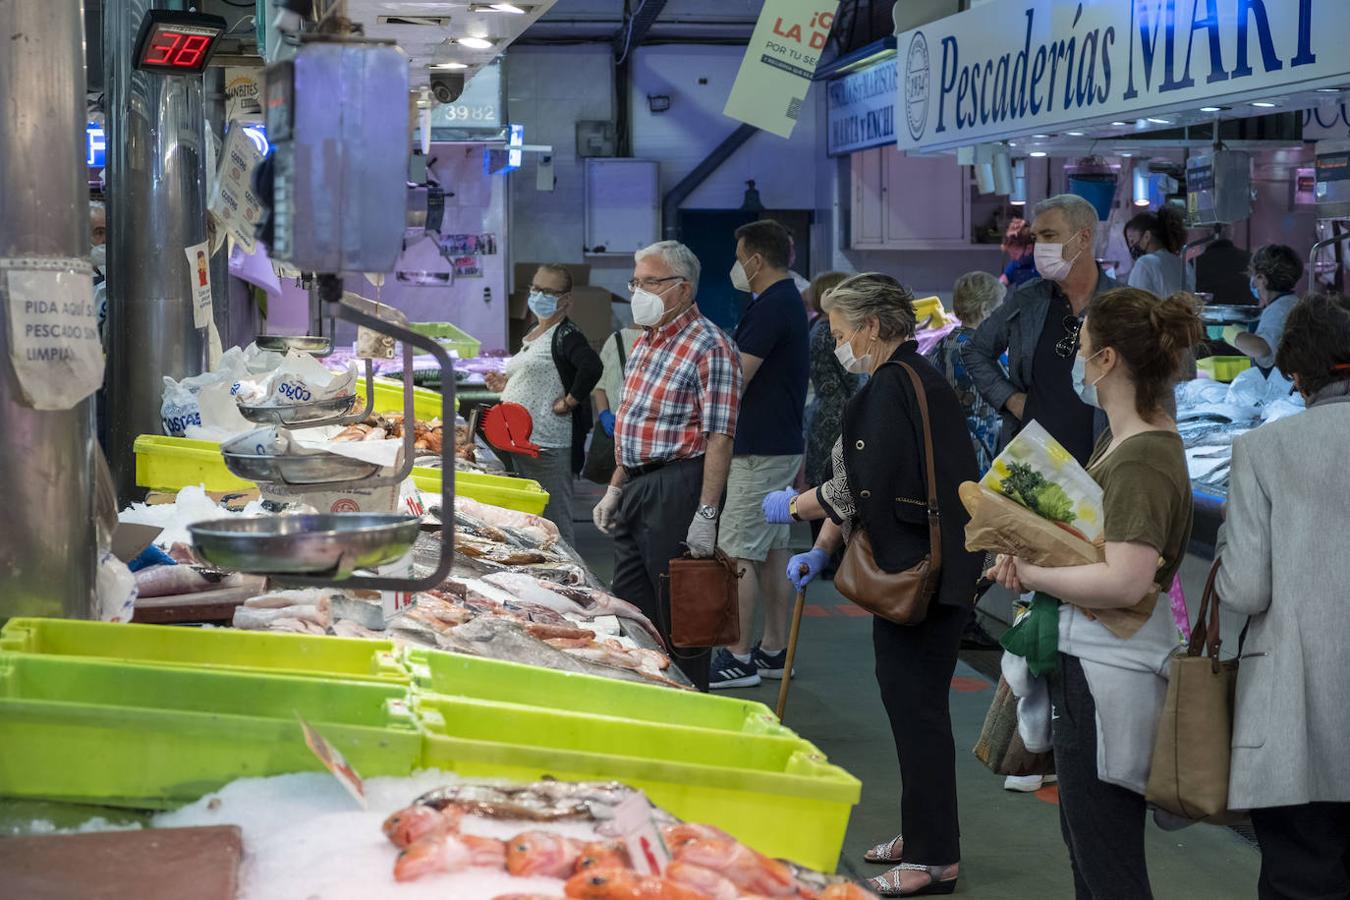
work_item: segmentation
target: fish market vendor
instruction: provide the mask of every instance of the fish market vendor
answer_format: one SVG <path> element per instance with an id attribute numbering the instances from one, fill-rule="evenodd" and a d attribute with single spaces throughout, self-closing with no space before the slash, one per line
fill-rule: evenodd
<path id="1" fill-rule="evenodd" d="M 1288 316 L 1298 299 L 1294 289 L 1303 274 L 1303 262 L 1295 251 L 1287 245 L 1271 244 L 1258 249 L 1251 259 L 1250 270 L 1250 288 L 1262 311 L 1254 333 L 1248 332 L 1243 326 L 1231 325 L 1224 329 L 1224 340 L 1243 354 L 1251 358 L 1254 365 L 1267 372 L 1274 367 L 1276 351 L 1280 343 Z"/>

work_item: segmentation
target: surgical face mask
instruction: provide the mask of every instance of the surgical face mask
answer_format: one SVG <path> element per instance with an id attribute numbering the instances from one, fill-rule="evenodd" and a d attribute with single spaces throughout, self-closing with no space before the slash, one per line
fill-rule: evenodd
<path id="1" fill-rule="evenodd" d="M 1249 287 L 1253 298 L 1259 302 L 1261 298 L 1259 287 L 1254 276 L 1249 279 Z"/>
<path id="2" fill-rule="evenodd" d="M 1099 351 L 1090 357 L 1085 358 L 1080 355 L 1075 359 L 1072 370 L 1072 378 L 1074 389 L 1082 401 L 1089 406 L 1100 408 L 1098 400 L 1096 384 L 1105 376 L 1101 376 L 1090 384 L 1086 379 L 1086 363 L 1098 355 L 1103 351 Z"/>
<path id="3" fill-rule="evenodd" d="M 1065 244 L 1061 243 L 1047 243 L 1037 242 L 1034 249 L 1034 257 L 1037 270 L 1042 277 L 1055 282 L 1062 282 L 1069 274 L 1081 250 L 1072 257 L 1066 260 L 1063 256 Z"/>
<path id="4" fill-rule="evenodd" d="M 559 297 L 533 290 L 528 296 L 527 303 L 530 309 L 541 321 L 554 315 L 558 309 Z"/>
<path id="5" fill-rule="evenodd" d="M 738 259 L 735 263 L 730 273 L 731 281 L 736 290 L 748 293 L 752 293 L 751 281 L 742 262 Z"/>
<path id="6" fill-rule="evenodd" d="M 855 355 L 851 345 L 852 337 L 839 343 L 835 350 L 835 355 L 840 364 L 849 372 L 855 374 L 870 374 L 872 367 L 872 359 L 870 353 L 864 355 L 860 358 Z"/>
<path id="7" fill-rule="evenodd" d="M 90 255 L 92 264 L 94 267 L 101 270 L 106 268 L 106 244 L 97 244 L 92 246 Z"/>
<path id="8" fill-rule="evenodd" d="M 649 327 L 655 326 L 665 314 L 665 306 L 662 297 L 642 288 L 638 288 L 632 293 L 631 306 L 634 323 L 640 326 Z"/>

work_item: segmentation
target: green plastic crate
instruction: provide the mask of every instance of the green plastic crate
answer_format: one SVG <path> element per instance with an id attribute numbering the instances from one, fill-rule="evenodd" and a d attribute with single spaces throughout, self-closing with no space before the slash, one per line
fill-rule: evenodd
<path id="1" fill-rule="evenodd" d="M 1251 367 L 1252 361 L 1248 356 L 1213 356 L 1197 360 L 1196 365 L 1198 370 L 1207 373 L 1216 381 L 1227 383 L 1232 382 L 1237 376 Z"/>
<path id="2" fill-rule="evenodd" d="M 122 662 L 0 653 L 0 796 L 158 809 L 189 802 L 236 779 L 323 769 L 306 745 L 296 716 L 304 716 L 363 776 L 408 775 L 417 767 L 422 740 L 409 706 L 406 686 L 129 664 Z"/>
<path id="3" fill-rule="evenodd" d="M 405 650 L 405 661 L 420 690 L 439 695 L 465 697 L 613 717 L 751 735 L 796 737 L 761 703 L 581 674 L 543 669 L 528 665 L 421 648 Z"/>
<path id="4" fill-rule="evenodd" d="M 806 741 L 773 738 L 752 738 L 689 728 L 663 728 L 658 724 L 422 695 L 416 701 L 417 716 L 425 731 L 422 764 L 471 778 L 486 777 L 532 780 L 549 777 L 565 780 L 616 780 L 645 791 L 654 803 L 685 819 L 718 826 L 763 853 L 792 860 L 828 872 L 836 867 L 852 807 L 859 801 L 861 782 L 834 765 Z"/>
<path id="5" fill-rule="evenodd" d="M 460 359 L 470 359 L 479 357 L 481 342 L 462 329 L 448 322 L 423 322 L 408 324 L 409 329 L 418 334 L 434 339 L 448 350 L 456 350 Z"/>
<path id="6" fill-rule="evenodd" d="M 22 654 L 114 660 L 143 665 L 163 665 L 194 668 L 257 671 L 286 676 L 407 684 L 411 679 L 391 641 L 355 639 L 228 629 L 205 629 L 176 626 L 93 622 L 61 619 L 13 618 L 0 631 L 0 652 Z"/>

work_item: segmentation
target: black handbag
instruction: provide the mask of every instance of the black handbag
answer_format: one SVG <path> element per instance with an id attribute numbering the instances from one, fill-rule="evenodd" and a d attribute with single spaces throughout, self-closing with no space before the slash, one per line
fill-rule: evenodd
<path id="1" fill-rule="evenodd" d="M 613 437 L 605 433 L 604 429 L 598 425 L 592 430 L 591 441 L 581 473 L 582 477 L 597 484 L 608 485 L 612 478 L 616 467 L 615 456 L 615 445 Z M 618 353 L 621 371 L 626 367 L 626 356 L 621 331 L 616 331 L 613 335 Z M 610 398 L 612 404 L 618 398 Z"/>

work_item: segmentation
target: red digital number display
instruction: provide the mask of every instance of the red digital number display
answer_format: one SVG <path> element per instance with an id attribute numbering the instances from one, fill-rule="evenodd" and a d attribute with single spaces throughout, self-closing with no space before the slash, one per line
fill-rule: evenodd
<path id="1" fill-rule="evenodd" d="M 186 69 L 195 69 L 199 67 L 207 50 L 212 42 L 209 36 L 159 29 L 152 37 L 147 47 L 143 63 L 148 65 L 167 66 Z"/>

